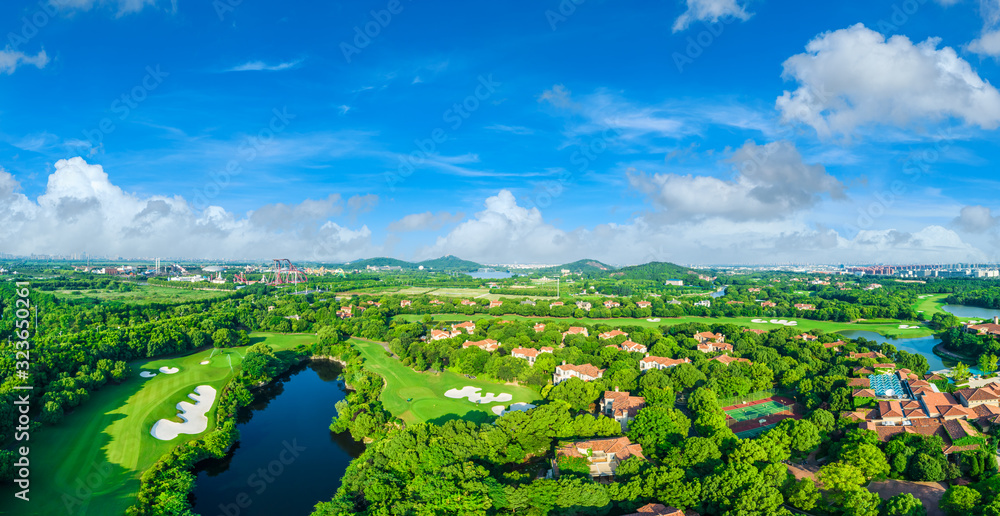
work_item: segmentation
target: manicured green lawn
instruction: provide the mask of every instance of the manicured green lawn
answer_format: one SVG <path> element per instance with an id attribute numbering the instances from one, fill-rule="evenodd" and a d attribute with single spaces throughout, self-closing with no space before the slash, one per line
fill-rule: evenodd
<path id="1" fill-rule="evenodd" d="M 495 318 L 511 320 L 543 321 L 547 319 L 578 324 L 603 324 L 614 327 L 630 326 L 656 327 L 698 322 L 706 324 L 729 323 L 756 329 L 768 330 L 782 327 L 776 324 L 751 322 L 756 318 L 746 317 L 727 318 L 723 317 L 694 317 L 662 318 L 658 321 L 652 322 L 645 319 L 624 318 L 604 319 L 579 318 L 527 317 L 512 315 L 504 315 Z M 871 331 L 887 336 L 907 338 L 929 336 L 933 331 L 917 321 L 867 322 L 846 323 L 812 320 L 792 317 L 782 319 L 798 321 L 798 325 L 792 328 L 805 332 L 814 329 L 819 329 L 826 333 L 853 330 Z M 434 314 L 434 320 L 447 322 L 493 318 L 493 316 L 482 314 L 468 316 L 460 314 Z M 404 314 L 397 316 L 408 321 L 421 321 L 424 315 L 414 314 Z M 900 329 L 899 326 L 904 324 L 919 327 L 915 329 Z"/>
<path id="2" fill-rule="evenodd" d="M 528 388 L 510 385 L 505 385 L 477 379 L 473 380 L 448 370 L 437 374 L 418 372 L 400 363 L 398 359 L 390 357 L 380 343 L 355 338 L 350 341 L 362 354 L 365 361 L 365 367 L 386 379 L 386 386 L 381 395 L 381 400 L 387 411 L 409 423 L 436 421 L 456 417 L 482 422 L 492 417 L 491 407 L 519 402 L 536 402 L 539 398 L 538 393 Z M 479 393 L 512 394 L 513 401 L 503 403 L 475 404 L 466 398 L 454 399 L 445 397 L 444 393 L 451 389 L 461 389 L 466 386 L 481 387 Z"/>
<path id="3" fill-rule="evenodd" d="M 112 300 L 138 304 L 159 303 L 177 303 L 203 300 L 216 298 L 230 293 L 233 291 L 218 291 L 196 290 L 148 285 L 136 286 L 134 291 L 124 292 L 101 290 L 91 291 L 87 289 L 77 290 L 58 290 L 51 292 L 62 300 L 75 301 L 87 301 L 91 300 L 102 301 Z"/>
<path id="4" fill-rule="evenodd" d="M 220 390 L 232 375 L 230 360 L 234 370 L 239 370 L 245 349 L 235 348 L 216 352 L 207 365 L 201 365 L 214 351 L 210 349 L 183 356 L 133 362 L 134 377 L 118 385 L 108 385 L 93 394 L 90 400 L 70 413 L 57 425 L 43 427 L 32 432 L 30 441 L 31 483 L 30 501 L 26 504 L 13 498 L 14 487 L 0 487 L 0 514 L 39 515 L 120 515 L 132 503 L 138 490 L 141 473 L 176 445 L 199 436 L 182 434 L 170 442 L 153 438 L 149 432 L 154 422 L 162 418 L 176 418 L 176 403 L 190 400 L 189 396 L 197 385 L 208 385 Z M 253 342 L 265 341 L 277 351 L 315 342 L 313 335 L 277 335 L 260 333 L 253 335 Z M 162 366 L 178 367 L 180 371 L 174 374 L 159 374 L 152 378 L 140 378 L 139 371 L 157 371 Z M 215 404 L 209 414 L 209 431 L 215 428 Z"/>

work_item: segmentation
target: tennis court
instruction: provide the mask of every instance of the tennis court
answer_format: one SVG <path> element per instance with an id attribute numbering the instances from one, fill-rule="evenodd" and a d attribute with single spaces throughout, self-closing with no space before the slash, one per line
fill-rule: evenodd
<path id="1" fill-rule="evenodd" d="M 773 400 L 768 400 L 760 403 L 737 408 L 728 408 L 724 409 L 727 415 L 736 421 L 759 420 L 771 415 L 791 410 L 791 408 L 780 402 Z"/>

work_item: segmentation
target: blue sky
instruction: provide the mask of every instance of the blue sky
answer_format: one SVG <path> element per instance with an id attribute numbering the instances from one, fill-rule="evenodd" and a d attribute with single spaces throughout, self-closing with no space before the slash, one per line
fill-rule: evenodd
<path id="1" fill-rule="evenodd" d="M 941 0 L 814 3 L 770 0 L 425 2 L 408 0 L 363 2 L 124 0 L 44 0 L 0 5 L 6 40 L 0 66 L 0 252 L 269 259 L 276 252 L 296 259 L 338 261 L 385 255 L 414 260 L 451 254 L 488 263 L 529 262 L 558 263 L 587 257 L 622 264 L 665 259 L 682 263 L 757 263 L 998 261 L 995 160 L 999 119 L 1000 2 Z"/>

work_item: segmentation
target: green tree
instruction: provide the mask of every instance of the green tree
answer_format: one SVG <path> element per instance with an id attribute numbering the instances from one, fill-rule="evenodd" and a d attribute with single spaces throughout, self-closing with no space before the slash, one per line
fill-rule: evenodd
<path id="1" fill-rule="evenodd" d="M 859 469 L 867 480 L 884 477 L 889 474 L 890 467 L 883 452 L 877 446 L 870 444 L 860 444 L 846 447 L 841 451 L 840 460 L 849 464 Z"/>
<path id="2" fill-rule="evenodd" d="M 816 487 L 815 482 L 811 479 L 806 478 L 802 480 L 789 482 L 789 486 L 786 490 L 785 496 L 789 504 L 796 508 L 804 511 L 808 511 L 812 509 L 820 499 L 820 494 Z"/>
<path id="3" fill-rule="evenodd" d="M 213 346 L 217 348 L 229 348 L 234 342 L 234 335 L 231 329 L 225 328 L 220 328 L 213 333 L 212 336 Z"/>
<path id="4" fill-rule="evenodd" d="M 987 374 L 994 372 L 997 368 L 998 356 L 991 354 L 983 354 L 978 358 L 978 363 L 980 370 Z"/>
<path id="5" fill-rule="evenodd" d="M 883 516 L 926 516 L 926 511 L 920 499 L 915 498 L 911 493 L 903 493 L 894 496 L 884 502 L 882 513 Z"/>
<path id="6" fill-rule="evenodd" d="M 965 363 L 959 362 L 951 370 L 951 376 L 958 384 L 965 380 L 969 378 L 971 374 L 969 366 Z"/>
<path id="7" fill-rule="evenodd" d="M 261 379 L 271 379 L 277 371 L 278 361 L 271 347 L 263 343 L 258 343 L 247 349 L 246 354 L 243 360 L 243 372 L 252 378 Z"/>
<path id="8" fill-rule="evenodd" d="M 944 493 L 939 506 L 950 516 L 965 516 L 973 513 L 973 510 L 980 500 L 981 496 L 979 492 L 967 486 L 952 486 Z"/>
<path id="9" fill-rule="evenodd" d="M 683 443 L 688 434 L 691 424 L 690 420 L 680 411 L 663 406 L 655 405 L 640 410 L 633 421 L 629 423 L 628 435 L 631 440 L 640 444 L 645 452 L 652 454 L 664 455 L 671 449 Z"/>

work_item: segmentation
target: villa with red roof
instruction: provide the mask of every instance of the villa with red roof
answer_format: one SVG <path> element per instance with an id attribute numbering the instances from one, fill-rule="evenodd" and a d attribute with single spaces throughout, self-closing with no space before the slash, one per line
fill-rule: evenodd
<path id="1" fill-rule="evenodd" d="M 594 439 L 569 443 L 556 449 L 556 457 L 574 457 L 587 459 L 590 469 L 590 473 L 593 478 L 613 478 L 619 464 L 632 456 L 645 460 L 641 446 L 633 443 L 626 437 L 610 437 L 612 438 Z M 552 462 L 555 475 L 558 476 L 558 460 Z"/>
<path id="2" fill-rule="evenodd" d="M 553 377 L 553 384 L 558 384 L 570 378 L 576 377 L 584 381 L 592 381 L 602 377 L 605 370 L 596 367 L 590 364 L 572 365 L 567 365 L 564 360 L 562 365 L 557 365 Z"/>
<path id="3" fill-rule="evenodd" d="M 536 323 L 533 328 L 536 333 L 544 331 L 546 327 L 546 325 L 542 323 Z"/>
<path id="4" fill-rule="evenodd" d="M 552 308 L 558 306 L 564 306 L 565 304 L 565 303 L 561 301 L 556 301 L 558 302 L 554 302 L 550 303 L 549 307 Z"/>
<path id="5" fill-rule="evenodd" d="M 845 344 L 842 340 L 838 340 L 838 341 L 823 344 L 824 348 L 828 349 L 832 349 L 833 351 L 838 352 L 839 351 L 841 346 L 845 345 Z"/>
<path id="6" fill-rule="evenodd" d="M 612 308 L 619 307 L 621 306 L 619 302 L 608 300 L 610 301 L 606 301 L 603 303 L 606 308 Z"/>
<path id="7" fill-rule="evenodd" d="M 634 513 L 628 514 L 624 516 L 685 516 L 684 512 L 672 506 L 668 506 L 657 503 L 651 503 L 641 507 Z"/>
<path id="8" fill-rule="evenodd" d="M 503 303 L 503 301 L 499 300 L 494 300 L 490 302 L 489 308 L 493 308 L 500 307 Z"/>
<path id="9" fill-rule="evenodd" d="M 811 304 L 795 304 L 793 305 L 796 309 L 803 310 L 815 310 L 815 306 Z"/>
<path id="10" fill-rule="evenodd" d="M 775 307 L 778 305 L 777 304 L 771 301 L 764 301 L 762 302 L 761 303 L 761 307 Z"/>
<path id="11" fill-rule="evenodd" d="M 714 332 L 699 332 L 693 336 L 697 341 L 702 343 L 707 342 L 724 342 L 725 338 L 725 335 L 713 333 Z"/>
<path id="12" fill-rule="evenodd" d="M 807 341 L 814 341 L 818 340 L 818 337 L 814 335 L 807 333 L 802 333 L 804 334 L 797 335 L 793 338 L 800 339 Z"/>
<path id="13" fill-rule="evenodd" d="M 477 347 L 483 350 L 488 352 L 492 352 L 499 348 L 499 344 L 496 340 L 488 339 L 477 341 L 467 341 L 462 344 L 463 349 L 471 347 Z"/>
<path id="14" fill-rule="evenodd" d="M 652 369 L 665 369 L 676 366 L 683 363 L 691 363 L 690 359 L 686 358 L 682 359 L 675 359 L 653 356 L 647 356 L 640 360 L 640 371 L 646 371 Z"/>
<path id="15" fill-rule="evenodd" d="M 742 332 L 746 333 L 765 334 L 767 333 L 767 330 L 759 329 L 744 328 Z"/>
<path id="16" fill-rule="evenodd" d="M 533 365 L 538 356 L 543 353 L 553 353 L 553 347 L 542 347 L 541 349 L 527 348 L 519 348 L 521 347 L 512 349 L 511 356 L 527 360 L 529 365 Z"/>
<path id="17" fill-rule="evenodd" d="M 619 336 L 623 336 L 627 337 L 628 333 L 621 331 L 617 329 L 613 329 L 613 330 L 599 334 L 599 339 L 606 340 L 611 339 Z"/>
<path id="18" fill-rule="evenodd" d="M 400 307 L 407 307 L 412 305 L 412 301 L 407 299 L 400 301 Z"/>
<path id="19" fill-rule="evenodd" d="M 650 308 L 651 306 L 651 302 L 647 301 L 639 301 L 635 304 L 640 308 Z"/>
<path id="20" fill-rule="evenodd" d="M 438 299 L 434 299 L 430 301 L 429 304 L 434 305 L 443 305 L 443 302 Z"/>
<path id="21" fill-rule="evenodd" d="M 964 326 L 965 332 L 974 333 L 981 335 L 988 335 L 995 336 L 1000 335 L 1000 317 L 994 317 L 993 322 L 992 323 L 978 324 L 970 324 Z"/>
<path id="22" fill-rule="evenodd" d="M 589 333 L 586 327 L 572 327 L 571 325 L 567 331 L 562 333 L 562 338 L 564 342 L 567 336 L 574 335 L 582 335 L 585 337 L 589 336 Z"/>
<path id="23" fill-rule="evenodd" d="M 463 299 L 462 299 L 460 303 L 465 306 L 477 306 L 477 303 L 474 301 Z"/>
<path id="24" fill-rule="evenodd" d="M 433 341 L 440 340 L 457 336 L 463 333 L 459 330 L 453 331 L 447 331 L 432 329 L 430 333 L 430 340 Z"/>
<path id="25" fill-rule="evenodd" d="M 720 355 L 708 360 L 712 361 L 716 361 L 728 366 L 729 365 L 734 362 L 740 362 L 749 364 L 753 365 L 750 360 L 743 358 L 737 358 L 727 355 Z"/>
<path id="26" fill-rule="evenodd" d="M 476 324 L 472 321 L 467 321 L 452 325 L 452 331 L 460 331 L 464 330 L 468 334 L 472 334 L 475 330 Z"/>
<path id="27" fill-rule="evenodd" d="M 631 396 L 629 392 L 619 392 L 617 388 L 613 391 L 605 391 L 600 403 L 601 412 L 608 416 L 613 418 L 621 424 L 623 432 L 627 431 L 628 423 L 634 419 L 639 410 L 646 406 L 645 399 L 642 397 Z"/>
<path id="28" fill-rule="evenodd" d="M 725 351 L 733 351 L 733 345 L 728 343 L 722 342 L 706 342 L 697 345 L 697 350 L 704 353 L 716 352 Z"/>

